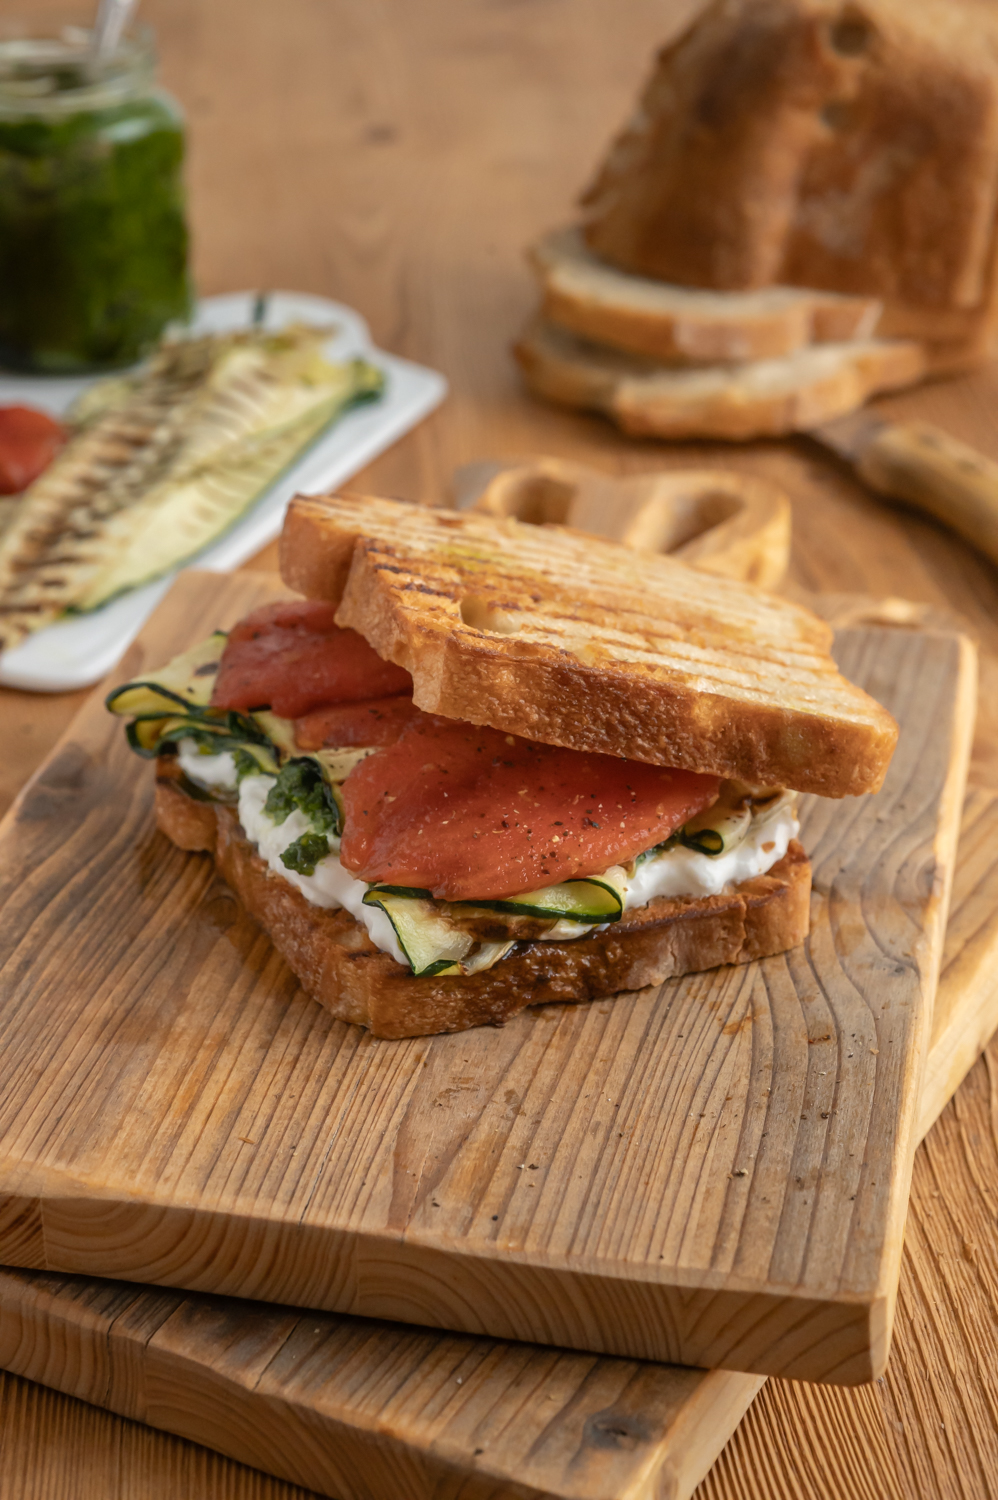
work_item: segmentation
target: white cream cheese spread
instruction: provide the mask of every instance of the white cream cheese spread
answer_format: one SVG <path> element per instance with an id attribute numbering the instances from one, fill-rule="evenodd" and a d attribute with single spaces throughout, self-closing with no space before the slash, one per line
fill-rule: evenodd
<path id="1" fill-rule="evenodd" d="M 626 889 L 624 910 L 642 906 L 657 897 L 700 896 L 718 895 L 729 887 L 765 873 L 786 854 L 789 843 L 800 830 L 792 803 L 783 803 L 771 816 L 761 815 L 754 817 L 743 839 L 733 849 L 718 855 L 710 855 L 679 845 L 638 864 L 633 875 L 625 875 Z"/>
<path id="2" fill-rule="evenodd" d="M 324 908 L 342 907 L 366 928 L 374 944 L 404 965 L 407 961 L 388 916 L 380 908 L 362 904 L 368 885 L 354 878 L 343 867 L 337 854 L 332 853 L 317 862 L 312 875 L 304 875 L 285 867 L 280 857 L 290 844 L 311 830 L 309 821 L 302 812 L 295 810 L 278 826 L 264 810 L 264 803 L 275 778 L 265 775 L 248 775 L 240 784 L 238 809 L 240 822 L 249 839 L 255 844 L 272 872 L 290 882 L 313 904 Z"/>
<path id="3" fill-rule="evenodd" d="M 177 760 L 184 773 L 193 781 L 209 790 L 235 791 L 237 784 L 237 776 L 234 758 L 231 752 L 226 751 L 216 754 L 203 754 L 193 739 L 186 738 L 179 741 Z"/>

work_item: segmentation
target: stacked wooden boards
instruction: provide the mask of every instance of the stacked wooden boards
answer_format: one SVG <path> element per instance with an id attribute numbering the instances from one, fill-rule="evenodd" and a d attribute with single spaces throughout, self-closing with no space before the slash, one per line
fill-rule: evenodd
<path id="1" fill-rule="evenodd" d="M 649 1500 L 649 1496 L 686 1500 L 709 1467 L 761 1384 L 759 1377 L 652 1365 L 387 1326 L 381 1323 L 37 1272 L 0 1270 L 0 1366 L 102 1406 L 198 1442 L 338 1500 L 473 1500 L 486 1494 L 493 1500 Z M 925 1134 L 998 1023 L 998 793 L 970 792 L 965 803 L 951 909 L 918 1124 L 918 1136 Z"/>
<path id="2" fill-rule="evenodd" d="M 204 860 L 181 855 L 151 830 L 151 778 L 97 702 L 88 705 L 3 825 L 0 1026 L 8 1077 L 0 1119 L 0 1258 L 8 1264 L 170 1285 L 642 1359 L 852 1382 L 874 1375 L 886 1360 L 926 1035 L 939 962 L 973 710 L 973 650 L 958 636 L 859 629 L 839 641 L 842 668 L 895 711 L 904 730 L 887 785 L 877 797 L 805 806 L 804 834 L 816 875 L 811 937 L 805 950 L 609 1002 L 528 1012 L 504 1029 L 386 1044 L 331 1019 L 303 995 Z M 125 678 L 238 617 L 269 589 L 257 579 L 184 577 L 121 668 Z"/>

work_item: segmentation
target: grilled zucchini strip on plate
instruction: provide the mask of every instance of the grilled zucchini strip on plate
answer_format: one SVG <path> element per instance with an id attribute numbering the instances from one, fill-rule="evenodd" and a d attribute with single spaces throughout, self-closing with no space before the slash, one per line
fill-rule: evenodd
<path id="1" fill-rule="evenodd" d="M 274 334 L 254 330 L 165 343 L 140 375 L 109 380 L 92 389 L 70 417 L 77 430 L 68 445 L 28 491 L 0 542 L 0 649 L 8 648 L 69 610 L 89 610 L 184 563 L 229 530 L 316 438 L 350 405 L 378 397 L 384 384 L 381 372 L 361 359 L 333 365 L 320 352 L 331 331 L 297 324 Z"/>

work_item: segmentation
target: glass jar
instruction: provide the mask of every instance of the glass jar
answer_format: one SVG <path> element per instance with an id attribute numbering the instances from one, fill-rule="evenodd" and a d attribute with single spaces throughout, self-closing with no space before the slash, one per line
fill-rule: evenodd
<path id="1" fill-rule="evenodd" d="M 108 60 L 95 69 L 88 55 L 89 32 L 67 26 L 51 37 L 0 37 L 0 363 L 10 369 L 46 374 L 83 373 L 127 366 L 149 351 L 168 322 L 189 316 L 188 244 L 182 176 L 185 141 L 183 117 L 178 105 L 155 85 L 156 53 L 147 28 L 124 40 Z"/>

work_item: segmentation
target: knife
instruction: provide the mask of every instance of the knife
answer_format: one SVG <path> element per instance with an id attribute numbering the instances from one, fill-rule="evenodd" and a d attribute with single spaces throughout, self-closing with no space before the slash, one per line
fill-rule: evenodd
<path id="1" fill-rule="evenodd" d="M 808 435 L 851 464 L 859 478 L 878 494 L 915 506 L 953 530 L 994 562 L 998 564 L 998 464 L 931 424 L 922 422 L 891 423 L 862 410 L 808 429 Z"/>

